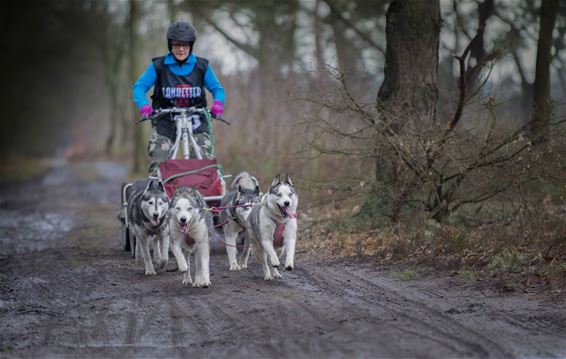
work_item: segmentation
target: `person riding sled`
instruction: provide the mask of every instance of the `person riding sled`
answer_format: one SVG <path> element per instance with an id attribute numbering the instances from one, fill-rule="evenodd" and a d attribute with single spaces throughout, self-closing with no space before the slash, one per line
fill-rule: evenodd
<path id="1" fill-rule="evenodd" d="M 154 58 L 140 78 L 133 84 L 133 99 L 140 111 L 140 115 L 146 119 L 151 116 L 152 110 L 176 107 L 192 107 L 207 108 L 205 89 L 211 92 L 214 100 L 211 109 L 212 117 L 221 118 L 225 99 L 225 92 L 207 59 L 194 55 L 193 49 L 197 36 L 196 30 L 188 21 L 174 21 L 167 30 L 168 55 Z M 153 122 L 153 131 L 149 141 L 148 154 L 150 158 L 149 173 L 153 175 L 158 174 L 159 164 L 168 159 L 176 136 L 176 127 L 174 122 L 160 118 Z M 203 153 L 203 158 L 214 158 L 214 143 L 212 135 L 212 127 L 207 119 L 201 116 L 200 120 L 193 124 L 193 130 L 194 136 Z M 153 86 L 152 106 L 145 95 Z M 164 117 L 171 115 L 165 113 Z"/>

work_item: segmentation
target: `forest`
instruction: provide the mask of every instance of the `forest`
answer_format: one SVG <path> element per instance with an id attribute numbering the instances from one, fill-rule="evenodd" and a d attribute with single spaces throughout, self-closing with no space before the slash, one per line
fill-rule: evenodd
<path id="1" fill-rule="evenodd" d="M 148 177 L 148 141 L 153 129 L 148 122 L 140 123 L 140 110 L 132 100 L 132 87 L 156 57 L 170 53 L 166 36 L 169 27 L 176 20 L 188 21 L 198 30 L 192 52 L 208 60 L 226 93 L 223 120 L 213 122 L 215 153 L 226 174 L 244 171 L 256 175 L 262 191 L 268 191 L 275 174 L 289 173 L 299 195 L 297 248 L 314 278 L 293 284 L 305 291 L 309 284 L 338 298 L 357 292 L 349 304 L 368 306 L 376 292 L 387 292 L 387 284 L 354 281 L 358 287 L 343 292 L 334 289 L 351 280 L 336 268 L 349 268 L 350 263 L 368 263 L 387 280 L 423 284 L 430 277 L 453 278 L 497 293 L 536 294 L 561 302 L 566 294 L 566 2 L 561 0 L 32 0 L 2 2 L 0 35 L 4 84 L 1 99 L 4 118 L 0 123 L 0 210 L 27 212 L 9 194 L 62 168 L 79 168 L 69 188 L 74 185 L 100 185 L 101 197 L 113 199 L 90 209 L 101 232 L 75 234 L 78 242 L 99 237 L 119 248 L 116 223 L 110 224 L 122 204 L 118 202 L 121 182 Z M 498 351 L 486 344 L 486 353 L 498 357 L 566 356 L 566 348 L 557 343 L 546 354 L 534 351 Z M 21 252 L 14 240 L 22 219 L 4 221 L 1 256 Z M 548 321 L 556 334 L 565 328 L 563 307 L 552 307 L 558 319 Z M 480 353 L 474 349 L 430 353 L 437 357 L 466 357 Z M 302 357 L 288 348 L 264 352 L 267 357 Z M 328 265 L 338 278 L 333 283 L 317 270 Z M 382 356 L 423 354 L 418 343 L 416 352 L 379 352 Z M 378 354 L 372 347 L 338 355 Z M 47 202 L 52 194 L 46 189 L 34 201 Z M 302 355 L 328 353 L 303 346 Z M 306 310 L 306 316 L 317 317 L 319 314 Z"/>

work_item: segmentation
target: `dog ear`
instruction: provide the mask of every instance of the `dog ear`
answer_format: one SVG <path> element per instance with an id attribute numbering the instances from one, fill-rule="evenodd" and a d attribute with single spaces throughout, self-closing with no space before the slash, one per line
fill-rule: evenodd
<path id="1" fill-rule="evenodd" d="M 286 173 L 285 183 L 289 185 L 289 186 L 293 186 L 293 183 L 290 176 L 287 174 Z"/>
<path id="2" fill-rule="evenodd" d="M 163 191 L 165 191 L 164 183 L 160 180 L 158 180 L 157 185 L 158 190 Z"/>
<path id="3" fill-rule="evenodd" d="M 152 186 L 153 180 L 150 179 L 145 186 L 144 191 L 143 189 L 143 193 L 145 193 L 151 190 Z"/>
<path id="4" fill-rule="evenodd" d="M 274 179 L 271 185 L 271 187 L 274 187 L 281 183 L 280 174 L 278 174 Z"/>

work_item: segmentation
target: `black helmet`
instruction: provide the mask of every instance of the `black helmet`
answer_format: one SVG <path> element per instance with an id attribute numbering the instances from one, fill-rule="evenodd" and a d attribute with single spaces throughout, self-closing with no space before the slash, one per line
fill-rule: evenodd
<path id="1" fill-rule="evenodd" d="M 180 41 L 178 42 L 188 43 L 192 46 L 196 40 L 197 36 L 196 30 L 191 23 L 184 21 L 176 21 L 170 25 L 167 32 L 168 47 L 171 52 L 171 48 L 172 50 L 171 41 Z"/>

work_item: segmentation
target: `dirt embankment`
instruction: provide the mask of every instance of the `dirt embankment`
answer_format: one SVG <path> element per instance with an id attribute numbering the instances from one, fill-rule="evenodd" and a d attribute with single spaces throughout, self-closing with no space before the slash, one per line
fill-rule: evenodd
<path id="1" fill-rule="evenodd" d="M 430 279 L 407 282 L 391 279 L 387 271 L 368 264 L 318 258 L 314 253 L 299 252 L 296 271 L 283 273 L 283 279 L 272 282 L 263 281 L 260 269 L 253 259 L 248 271 L 229 272 L 225 253 L 214 253 L 211 258 L 211 288 L 203 289 L 182 286 L 179 272 L 163 272 L 154 277 L 144 277 L 142 264 L 131 260 L 122 249 L 116 215 L 120 181 L 126 173 L 122 167 L 107 162 L 55 167 L 40 181 L 2 188 L 0 195 L 0 352 L 0 356 L 82 356 L 111 357 L 202 356 L 261 357 L 566 357 L 566 305 L 517 296 L 506 296 L 487 290 L 478 290 L 449 279 Z M 167 269 L 176 268 L 172 256 Z"/>

